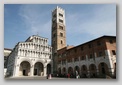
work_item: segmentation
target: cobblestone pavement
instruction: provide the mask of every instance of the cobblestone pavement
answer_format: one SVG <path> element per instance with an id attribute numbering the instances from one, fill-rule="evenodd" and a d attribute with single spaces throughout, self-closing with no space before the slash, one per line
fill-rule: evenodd
<path id="1" fill-rule="evenodd" d="M 53 77 L 51 79 L 48 79 L 46 77 L 38 77 L 38 76 L 34 76 L 34 77 L 28 77 L 28 76 L 25 76 L 25 77 L 11 77 L 11 78 L 5 78 L 6 80 L 60 80 L 61 79 L 62 80 L 62 79 L 68 80 L 68 79 L 76 79 L 76 78 L 59 78 L 59 77 Z M 79 78 L 79 79 L 109 79 L 109 78 Z M 111 78 L 110 79 L 111 79 Z"/>
<path id="2" fill-rule="evenodd" d="M 33 79 L 37 80 L 41 80 L 46 79 L 47 81 L 47 78 L 45 77 L 13 77 L 9 78 L 4 78 L 7 80 L 17 80 L 15 79 L 20 80 L 25 80 L 32 79 L 35 80 Z M 50 79 L 69 79 L 67 78 L 63 78 L 53 77 Z"/>

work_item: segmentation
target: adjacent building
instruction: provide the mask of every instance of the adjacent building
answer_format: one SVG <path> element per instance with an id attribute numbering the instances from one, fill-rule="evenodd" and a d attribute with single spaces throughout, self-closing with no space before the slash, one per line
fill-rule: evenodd
<path id="1" fill-rule="evenodd" d="M 52 61 L 52 48 L 49 44 L 48 46 L 48 39 L 46 38 L 41 37 L 37 35 L 32 35 L 34 36 L 30 36 L 25 42 L 21 42 L 17 43 L 17 44 L 12 51 L 9 56 L 7 68 L 7 76 L 15 77 L 22 76 L 45 76 L 50 73 L 51 73 L 51 71 L 52 65 L 51 67 Z"/>
<path id="2" fill-rule="evenodd" d="M 8 61 L 8 57 L 12 50 L 13 49 L 5 48 L 4 49 L 4 77 L 6 75 L 7 65 Z"/>
<path id="3" fill-rule="evenodd" d="M 72 75 L 75 75 L 75 72 L 78 71 L 79 75 L 82 77 L 87 77 L 85 76 L 89 75 L 93 77 L 94 77 L 98 76 L 103 75 L 115 76 L 116 74 L 116 37 L 114 36 L 103 36 L 98 38 L 82 44 L 77 46 L 68 46 L 61 49 L 57 51 L 58 59 L 58 73 L 63 75 L 68 73 Z"/>

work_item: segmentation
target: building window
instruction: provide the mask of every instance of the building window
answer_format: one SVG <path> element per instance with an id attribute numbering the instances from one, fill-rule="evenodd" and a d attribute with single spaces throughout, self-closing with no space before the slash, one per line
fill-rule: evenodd
<path id="1" fill-rule="evenodd" d="M 64 60 L 62 60 L 62 65 L 65 65 L 66 63 L 66 61 Z"/>
<path id="2" fill-rule="evenodd" d="M 56 16 L 56 14 L 54 14 L 53 17 L 54 19 Z"/>
<path id="3" fill-rule="evenodd" d="M 59 29 L 63 30 L 63 26 L 59 26 Z"/>
<path id="4" fill-rule="evenodd" d="M 102 44 L 98 41 L 97 44 L 99 46 Z"/>
<path id="5" fill-rule="evenodd" d="M 63 20 L 59 19 L 59 22 L 63 23 Z"/>
<path id="6" fill-rule="evenodd" d="M 56 23 L 56 20 L 51 21 L 54 23 Z"/>
<path id="7" fill-rule="evenodd" d="M 51 55 L 50 54 L 49 59 L 51 59 Z"/>
<path id="8" fill-rule="evenodd" d="M 83 49 L 85 48 L 81 47 L 81 51 L 83 51 Z"/>
<path id="9" fill-rule="evenodd" d="M 77 58 L 74 59 L 75 62 L 80 60 Z"/>
<path id="10" fill-rule="evenodd" d="M 63 37 L 63 33 L 60 33 L 60 36 Z"/>
<path id="11" fill-rule="evenodd" d="M 93 46 L 90 44 L 87 46 L 90 48 Z"/>
<path id="12" fill-rule="evenodd" d="M 69 64 L 71 61 L 72 63 L 72 59 L 68 59 Z"/>
<path id="13" fill-rule="evenodd" d="M 111 40 L 109 40 L 110 44 L 113 44 L 113 41 Z"/>
<path id="14" fill-rule="evenodd" d="M 59 13 L 59 16 L 63 17 L 63 14 Z"/>
<path id="15" fill-rule="evenodd" d="M 101 57 L 103 55 L 101 51 L 99 53 L 99 57 Z"/>
<path id="16" fill-rule="evenodd" d="M 94 58 L 93 57 L 91 53 L 90 55 L 90 59 Z"/>
<path id="17" fill-rule="evenodd" d="M 85 57 L 83 56 L 82 55 L 81 60 L 85 60 Z"/>
<path id="18" fill-rule="evenodd" d="M 61 39 L 61 44 L 63 44 L 63 41 Z"/>
<path id="19" fill-rule="evenodd" d="M 116 55 L 116 54 L 115 50 L 112 50 L 112 54 L 115 55 Z"/>
<path id="20" fill-rule="evenodd" d="M 74 51 L 76 54 L 77 50 L 77 49 L 75 49 Z"/>

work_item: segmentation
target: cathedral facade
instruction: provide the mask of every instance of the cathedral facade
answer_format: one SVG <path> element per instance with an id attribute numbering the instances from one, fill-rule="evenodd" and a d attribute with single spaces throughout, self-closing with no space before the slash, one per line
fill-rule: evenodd
<path id="1" fill-rule="evenodd" d="M 41 37 L 37 35 L 32 35 L 34 36 L 30 36 L 25 42 L 20 42 L 15 46 L 13 50 L 10 54 L 8 60 L 7 71 L 6 75 L 9 76 L 13 77 L 24 76 L 46 76 L 46 75 L 51 73 L 51 71 L 52 65 L 51 67 L 52 61 L 52 48 L 49 44 L 48 46 L 48 39 L 46 38 Z"/>

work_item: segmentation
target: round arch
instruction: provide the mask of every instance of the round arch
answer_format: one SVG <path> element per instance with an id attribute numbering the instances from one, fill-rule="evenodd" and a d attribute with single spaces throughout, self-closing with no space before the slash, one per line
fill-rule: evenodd
<path id="1" fill-rule="evenodd" d="M 34 65 L 33 64 L 30 59 L 26 58 L 22 58 L 19 62 L 20 65 L 22 63 L 20 62 L 26 61 L 30 63 L 30 65 Z"/>
<path id="2" fill-rule="evenodd" d="M 58 68 L 58 74 L 61 74 L 61 68 Z"/>
<path id="3" fill-rule="evenodd" d="M 34 65 L 34 75 L 39 76 L 43 76 L 44 74 L 44 65 L 40 62 L 36 62 Z"/>
<path id="4" fill-rule="evenodd" d="M 80 70 L 78 66 L 75 66 L 74 71 L 75 73 L 77 71 L 79 75 L 80 71 Z"/>
<path id="5" fill-rule="evenodd" d="M 107 64 L 105 62 L 101 62 L 98 66 L 100 76 L 101 75 L 109 75 L 109 70 Z"/>
<path id="6" fill-rule="evenodd" d="M 95 64 L 90 64 L 89 66 L 90 76 L 92 77 L 96 77 L 97 75 L 97 70 Z"/>
<path id="7" fill-rule="evenodd" d="M 66 68 L 64 66 L 62 69 L 62 73 L 65 74 L 66 74 Z"/>
<path id="8" fill-rule="evenodd" d="M 27 61 L 22 61 L 20 64 L 19 72 L 20 76 L 30 76 L 30 70 L 31 66 L 29 62 Z"/>
<path id="9" fill-rule="evenodd" d="M 46 61 L 43 60 L 36 60 L 34 64 L 34 65 L 38 62 L 42 63 L 43 65 L 44 66 L 45 66 L 44 62 Z"/>
<path id="10" fill-rule="evenodd" d="M 73 68 L 71 67 L 68 68 L 68 73 L 71 74 L 73 74 Z"/>
<path id="11" fill-rule="evenodd" d="M 82 65 L 81 67 L 81 71 L 82 77 L 87 77 L 87 72 L 88 74 L 87 70 L 87 66 L 86 65 Z"/>

